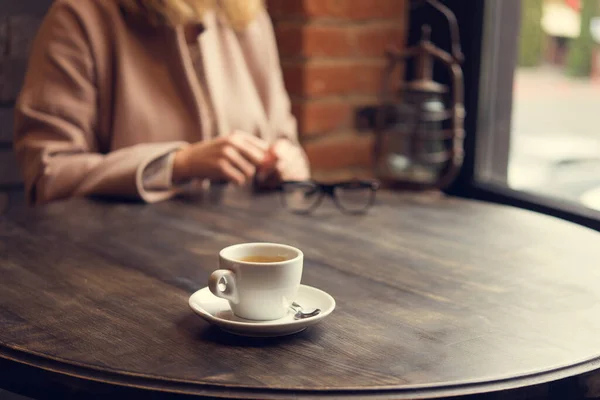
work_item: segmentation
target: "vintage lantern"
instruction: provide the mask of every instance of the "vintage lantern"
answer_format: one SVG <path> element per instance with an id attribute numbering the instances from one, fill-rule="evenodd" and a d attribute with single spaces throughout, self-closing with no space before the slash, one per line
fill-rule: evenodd
<path id="1" fill-rule="evenodd" d="M 448 18 L 451 29 L 453 50 L 450 54 L 435 46 L 430 40 L 430 27 L 426 25 L 422 29 L 422 37 L 417 45 L 402 51 L 393 48 L 387 52 L 388 64 L 385 74 L 382 92 L 382 103 L 377 116 L 375 148 L 375 175 L 385 186 L 405 188 L 445 188 L 454 180 L 462 164 L 463 159 L 464 119 L 465 114 L 463 104 L 464 92 L 462 71 L 460 65 L 462 58 L 456 20 L 449 10 L 435 0 L 425 0 L 431 5 L 437 8 Z M 433 80 L 433 69 L 435 60 L 448 69 L 451 79 L 451 86 L 443 85 Z M 413 80 L 394 85 L 393 78 L 412 59 L 415 75 Z"/>

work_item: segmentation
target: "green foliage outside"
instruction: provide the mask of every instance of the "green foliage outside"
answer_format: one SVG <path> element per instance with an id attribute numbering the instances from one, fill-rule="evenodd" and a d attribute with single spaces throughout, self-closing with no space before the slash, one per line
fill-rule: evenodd
<path id="1" fill-rule="evenodd" d="M 581 35 L 570 43 L 567 64 L 567 73 L 572 76 L 579 77 L 587 77 L 591 74 L 593 51 L 595 44 L 591 35 L 590 28 L 591 19 L 598 14 L 598 0 L 582 0 L 581 23 Z"/>
<path id="2" fill-rule="evenodd" d="M 520 37 L 519 66 L 526 67 L 533 67 L 539 65 L 542 59 L 544 44 L 544 33 L 541 24 L 544 0 L 521 0 L 522 16 Z"/>

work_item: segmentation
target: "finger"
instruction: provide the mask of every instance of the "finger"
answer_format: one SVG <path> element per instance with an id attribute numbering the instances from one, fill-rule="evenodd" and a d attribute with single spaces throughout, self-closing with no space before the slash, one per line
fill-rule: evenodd
<path id="1" fill-rule="evenodd" d="M 251 162 L 255 166 L 261 166 L 263 163 L 267 154 L 266 152 L 251 145 L 241 145 L 236 147 L 240 154 L 244 155 L 244 158 Z"/>
<path id="2" fill-rule="evenodd" d="M 227 146 L 224 150 L 224 154 L 227 158 L 230 163 L 239 170 L 247 177 L 253 177 L 256 172 L 256 168 L 254 164 L 243 156 L 235 147 L 231 146 Z"/>
<path id="3" fill-rule="evenodd" d="M 246 177 L 240 170 L 235 167 L 227 160 L 223 160 L 220 165 L 221 172 L 229 181 L 233 182 L 238 185 L 244 185 L 246 181 Z"/>
<path id="4" fill-rule="evenodd" d="M 268 150 L 270 146 L 268 142 L 263 139 L 245 132 L 241 131 L 237 131 L 236 134 L 238 136 L 243 140 L 260 149 L 263 151 L 267 151 Z"/>
<path id="5" fill-rule="evenodd" d="M 270 170 L 274 169 L 277 162 L 278 162 L 279 158 L 276 152 L 275 151 L 274 147 L 270 147 L 266 153 L 265 157 L 261 166 L 261 167 L 265 169 Z"/>
<path id="6" fill-rule="evenodd" d="M 272 148 L 270 148 L 265 157 L 263 161 L 257 170 L 257 178 L 260 180 L 264 180 L 267 176 L 275 171 L 277 162 L 278 162 L 278 157 Z"/>
<path id="7" fill-rule="evenodd" d="M 298 181 L 307 180 L 309 177 L 307 172 L 303 165 L 296 163 L 285 162 L 281 159 L 277 164 L 275 168 L 278 174 L 279 179 L 283 181 Z"/>
<path id="8" fill-rule="evenodd" d="M 268 144 L 263 140 L 247 134 L 236 135 L 231 138 L 231 143 L 248 159 L 255 165 L 257 166 L 263 163 L 269 149 Z"/>

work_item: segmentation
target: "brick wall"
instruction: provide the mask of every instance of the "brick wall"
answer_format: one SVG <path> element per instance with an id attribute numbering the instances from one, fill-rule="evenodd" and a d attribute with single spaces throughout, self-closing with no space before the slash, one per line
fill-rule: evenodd
<path id="1" fill-rule="evenodd" d="M 383 57 L 385 49 L 390 44 L 403 47 L 407 25 L 407 1 L 401 0 L 268 0 L 269 12 L 274 22 L 286 85 L 293 102 L 293 111 L 298 120 L 301 138 L 310 159 L 316 178 L 335 179 L 370 175 L 372 158 L 372 133 L 356 132 L 354 121 L 357 108 L 376 103 L 385 61 Z"/>
<path id="2" fill-rule="evenodd" d="M 50 5 L 51 0 L 0 0 L 0 189 L 20 185 L 21 179 L 12 150 L 13 106 L 24 76 L 26 63 L 31 42 L 34 37 L 42 17 Z"/>

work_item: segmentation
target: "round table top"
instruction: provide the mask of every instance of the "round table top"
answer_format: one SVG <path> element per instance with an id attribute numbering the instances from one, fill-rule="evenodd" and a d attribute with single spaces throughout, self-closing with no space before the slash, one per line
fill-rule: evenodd
<path id="1" fill-rule="evenodd" d="M 404 398 L 429 398 L 487 392 L 537 384 L 599 369 L 600 353 L 600 233 L 556 219 L 523 210 L 430 194 L 401 195 L 383 190 L 369 215 L 345 216 L 327 202 L 308 217 L 287 213 L 274 195 L 252 197 L 233 192 L 218 200 L 184 199 L 149 205 L 74 199 L 30 210 L 21 204 L 21 197 L 13 195 L 0 223 L 0 360 L 13 366 L 26 365 L 41 379 L 46 371 L 60 378 L 76 378 L 79 389 L 91 383 L 116 391 L 132 387 L 170 393 L 233 397 L 372 396 Z M 335 298 L 338 307 L 328 318 L 298 334 L 278 339 L 249 339 L 225 333 L 195 315 L 188 306 L 189 295 L 206 285 L 209 273 L 217 267 L 217 252 L 230 244 L 257 241 L 281 242 L 301 248 L 305 255 L 303 283 L 324 290 Z"/>

